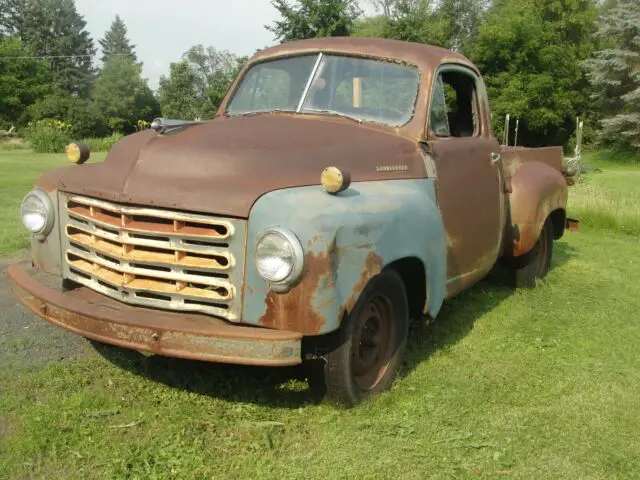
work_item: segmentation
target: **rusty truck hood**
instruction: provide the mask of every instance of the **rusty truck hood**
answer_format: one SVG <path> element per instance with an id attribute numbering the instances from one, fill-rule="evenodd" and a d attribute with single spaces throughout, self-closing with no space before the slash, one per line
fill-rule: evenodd
<path id="1" fill-rule="evenodd" d="M 113 147 L 104 163 L 79 166 L 53 171 L 42 177 L 38 184 L 43 188 L 60 190 L 124 203 L 154 206 L 246 218 L 253 204 L 261 195 L 278 189 L 319 184 L 321 172 L 326 166 L 335 165 L 350 171 L 353 181 L 363 181 L 405 178 L 420 178 L 426 175 L 423 161 L 417 143 L 392 133 L 356 123 L 351 120 L 274 114 L 261 114 L 247 117 L 219 118 L 167 136 L 160 136 L 152 131 L 145 131 L 126 137 Z"/>

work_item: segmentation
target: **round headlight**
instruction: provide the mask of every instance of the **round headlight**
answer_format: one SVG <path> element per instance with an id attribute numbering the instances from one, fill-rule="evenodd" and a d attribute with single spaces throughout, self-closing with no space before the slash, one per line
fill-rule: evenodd
<path id="1" fill-rule="evenodd" d="M 273 284 L 289 286 L 299 279 L 303 269 L 304 258 L 302 246 L 297 238 L 291 231 L 281 228 L 268 229 L 260 235 L 256 244 L 255 259 L 256 267 L 260 275 L 266 280 Z"/>
<path id="2" fill-rule="evenodd" d="M 51 231 L 54 223 L 54 208 L 47 194 L 40 190 L 33 190 L 24 197 L 21 207 L 21 214 L 22 222 L 26 229 L 38 237 L 43 238 Z"/>

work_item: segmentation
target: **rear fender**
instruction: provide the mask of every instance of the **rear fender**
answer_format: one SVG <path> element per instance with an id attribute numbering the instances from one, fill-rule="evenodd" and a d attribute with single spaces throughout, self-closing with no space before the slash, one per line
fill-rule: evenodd
<path id="1" fill-rule="evenodd" d="M 511 180 L 512 192 L 509 197 L 509 203 L 511 223 L 510 235 L 511 245 L 505 252 L 507 256 L 518 257 L 527 253 L 535 246 L 547 218 L 554 212 L 559 210 L 565 213 L 568 199 L 568 187 L 562 174 L 557 170 L 545 164 L 538 162 L 531 162 L 520 166 Z M 558 239 L 563 232 L 554 232 Z"/>

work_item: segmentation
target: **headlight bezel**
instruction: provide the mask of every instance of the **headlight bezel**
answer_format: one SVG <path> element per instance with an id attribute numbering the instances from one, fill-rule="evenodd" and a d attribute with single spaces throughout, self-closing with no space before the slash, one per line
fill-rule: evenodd
<path id="1" fill-rule="evenodd" d="M 268 282 L 273 290 L 278 291 L 285 291 L 293 287 L 301 278 L 304 268 L 304 251 L 300 241 L 293 231 L 283 227 L 273 227 L 265 230 L 257 237 L 254 250 L 254 264 L 257 271 L 261 278 Z M 279 237 L 288 243 L 292 253 L 292 266 L 287 276 L 280 280 L 276 280 L 270 279 L 263 275 L 258 263 L 259 259 L 258 254 L 259 247 L 262 241 L 271 234 Z"/>
<path id="2" fill-rule="evenodd" d="M 42 190 L 37 188 L 32 190 L 24 196 L 20 208 L 20 217 L 24 228 L 32 235 L 39 240 L 45 239 L 51 232 L 55 223 L 55 208 L 48 194 Z M 33 197 L 44 204 L 45 218 L 44 224 L 41 229 L 37 231 L 33 231 L 26 226 L 24 220 L 25 213 L 24 212 L 25 202 L 32 197 Z"/>

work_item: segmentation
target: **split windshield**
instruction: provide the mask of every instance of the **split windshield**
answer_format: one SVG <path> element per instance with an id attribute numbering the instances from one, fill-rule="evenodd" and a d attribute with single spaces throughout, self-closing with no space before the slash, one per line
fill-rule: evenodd
<path id="1" fill-rule="evenodd" d="M 346 116 L 362 121 L 369 121 L 395 126 L 403 125 L 411 119 L 419 86 L 419 71 L 410 66 L 384 61 L 353 57 L 320 54 L 291 57 L 259 63 L 252 67 L 243 78 L 225 112 L 230 116 L 275 111 L 329 114 Z"/>

